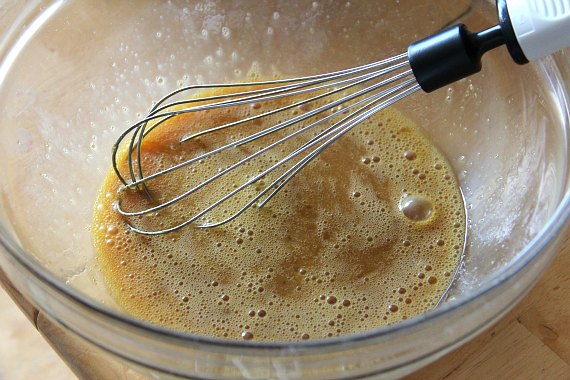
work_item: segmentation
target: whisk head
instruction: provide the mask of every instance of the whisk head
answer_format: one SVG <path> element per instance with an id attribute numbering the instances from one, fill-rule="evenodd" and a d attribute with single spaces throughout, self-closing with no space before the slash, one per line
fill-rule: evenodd
<path id="1" fill-rule="evenodd" d="M 195 85 L 181 88 L 167 95 L 154 105 L 146 117 L 130 127 L 120 136 L 113 148 L 113 168 L 125 188 L 115 207 L 126 219 L 133 232 L 150 235 L 172 232 L 189 225 L 197 227 L 215 227 L 233 220 L 252 207 L 262 208 L 307 165 L 336 140 L 372 115 L 420 89 L 409 65 L 406 53 L 385 60 L 341 71 L 296 78 L 234 84 Z"/>

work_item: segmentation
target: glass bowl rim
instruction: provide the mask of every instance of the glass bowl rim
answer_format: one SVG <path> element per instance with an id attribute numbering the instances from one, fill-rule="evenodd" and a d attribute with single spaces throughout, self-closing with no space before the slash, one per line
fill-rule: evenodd
<path id="1" fill-rule="evenodd" d="M 21 247 L 4 226 L 0 224 L 0 243 L 8 254 L 17 262 L 18 266 L 31 274 L 43 284 L 72 302 L 74 306 L 79 306 L 105 318 L 123 323 L 142 334 L 151 333 L 186 343 L 198 343 L 215 348 L 221 347 L 242 349 L 284 350 L 333 347 L 339 347 L 345 344 L 392 336 L 411 330 L 430 321 L 442 318 L 446 315 L 475 301 L 514 277 L 536 258 L 556 237 L 565 226 L 570 218 L 570 185 L 561 199 L 556 209 L 547 222 L 530 242 L 518 253 L 517 257 L 511 264 L 497 273 L 486 283 L 471 293 L 452 302 L 444 303 L 436 308 L 418 316 L 390 325 L 351 335 L 306 341 L 264 342 L 250 342 L 202 336 L 171 329 L 137 319 L 96 301 L 77 289 L 66 285 L 64 281 L 45 268 L 30 254 Z M 0 62 L 0 73 L 7 73 L 13 61 L 13 60 Z M 55 1 L 49 8 L 52 15 L 63 2 Z M 570 117 L 570 104 L 566 103 L 566 126 Z M 541 58 L 537 64 L 541 65 L 546 61 L 554 62 L 552 57 Z M 25 7 L 30 14 L 35 9 L 31 4 Z M 570 87 L 563 92 L 570 99 Z M 44 11 L 42 23 L 49 17 Z M 507 304 L 503 310 L 511 306 Z M 13 47 L 8 47 L 10 53 Z"/>

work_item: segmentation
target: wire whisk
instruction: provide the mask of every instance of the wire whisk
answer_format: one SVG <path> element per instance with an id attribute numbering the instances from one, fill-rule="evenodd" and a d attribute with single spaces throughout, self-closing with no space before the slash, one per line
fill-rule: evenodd
<path id="1" fill-rule="evenodd" d="M 570 9 L 551 4 L 557 11 L 544 14 L 536 10 L 534 1 L 497 0 L 499 24 L 474 34 L 461 24 L 450 27 L 410 45 L 406 53 L 376 62 L 349 69 L 296 78 L 234 84 L 195 85 L 181 88 L 165 96 L 150 110 L 147 116 L 127 129 L 114 144 L 112 161 L 115 172 L 127 191 L 116 204 L 117 211 L 124 216 L 131 231 L 147 235 L 156 235 L 176 231 L 188 225 L 205 228 L 219 226 L 233 220 L 253 206 L 262 208 L 305 167 L 328 147 L 353 128 L 378 112 L 419 90 L 430 92 L 480 71 L 482 55 L 488 51 L 505 44 L 515 63 L 524 64 L 570 45 Z M 151 148 L 159 140 L 165 140 L 165 146 L 179 160 L 168 164 L 148 165 Z M 194 168 L 187 171 L 186 177 L 176 176 L 181 169 L 196 166 L 207 168 L 217 156 L 224 158 L 215 162 L 227 162 L 225 166 L 213 168 L 209 176 Z M 147 200 L 145 207 L 130 210 L 124 201 L 133 193 Z M 137 226 L 137 221 L 146 217 L 168 220 L 173 224 L 151 223 L 151 228 Z M 171 190 L 182 188 L 179 184 L 159 183 L 170 176 L 188 185 L 179 195 Z M 243 111 L 248 105 L 261 110 L 253 115 Z M 219 125 L 211 125 L 213 121 L 225 118 Z M 197 211 L 188 212 L 186 205 L 191 205 Z M 242 173 L 238 170 L 250 167 L 254 169 Z M 196 124 L 191 128 L 181 127 L 188 123 Z M 196 90 L 205 95 L 196 98 Z M 218 112 L 212 120 L 210 111 Z M 527 25 L 536 27 L 529 33 Z M 291 112 L 301 108 L 302 113 Z M 168 145 L 166 139 L 175 141 Z"/>
<path id="2" fill-rule="evenodd" d="M 269 202 L 288 182 L 325 149 L 344 134 L 369 117 L 421 88 L 417 82 L 410 67 L 406 53 L 388 59 L 354 68 L 323 74 L 296 78 L 234 84 L 198 85 L 181 88 L 162 98 L 150 111 L 146 117 L 129 128 L 121 135 L 113 149 L 113 166 L 117 175 L 126 188 L 141 191 L 150 199 L 154 199 L 148 187 L 148 182 L 227 150 L 253 143 L 271 134 L 305 124 L 214 174 L 210 177 L 173 198 L 139 211 L 128 211 L 123 209 L 121 203 L 117 203 L 117 211 L 127 218 L 151 214 L 173 205 L 209 185 L 215 186 L 216 181 L 243 165 L 294 138 L 320 127 L 318 133 L 265 169 L 179 224 L 155 231 L 146 231 L 130 225 L 133 231 L 144 234 L 161 234 L 178 230 L 190 224 L 200 227 L 215 227 L 235 219 L 253 205 L 260 208 Z M 288 99 L 285 105 L 255 115 L 180 137 L 179 144 L 184 144 L 209 134 L 243 125 L 297 108 L 308 109 L 308 111 L 197 155 L 182 162 L 154 173 L 146 173 L 143 167 L 144 139 L 167 121 L 184 114 L 205 112 L 209 110 L 259 104 L 278 99 Z M 291 161 L 295 162 L 274 179 L 257 190 L 257 194 L 236 211 L 221 220 L 208 222 L 204 217 L 246 188 L 254 186 L 271 173 Z M 175 101 L 174 97 L 198 90 L 221 89 L 219 88 L 238 89 L 249 88 L 249 90 Z M 119 147 L 126 139 L 129 153 L 126 158 L 128 173 L 123 174 L 118 165 Z M 328 111 L 327 115 L 311 122 L 307 121 Z M 318 102 L 322 105 L 312 108 L 307 106 Z"/>

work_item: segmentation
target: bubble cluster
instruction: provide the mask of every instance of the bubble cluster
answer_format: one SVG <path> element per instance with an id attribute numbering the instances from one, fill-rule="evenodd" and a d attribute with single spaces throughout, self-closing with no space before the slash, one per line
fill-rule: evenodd
<path id="1" fill-rule="evenodd" d="M 153 323 L 202 335 L 249 341 L 271 341 L 319 339 L 365 331 L 407 319 L 431 309 L 437 304 L 453 279 L 463 252 L 465 229 L 465 217 L 462 197 L 450 165 L 418 128 L 397 111 L 388 109 L 367 120 L 327 149 L 263 209 L 251 209 L 233 221 L 215 229 L 186 228 L 171 234 L 150 237 L 131 233 L 115 209 L 120 186 L 112 170 L 107 176 L 96 201 L 93 234 L 103 272 L 114 296 L 126 312 Z M 189 131 L 177 130 L 174 138 L 167 131 L 150 136 L 142 147 L 152 152 L 145 160 L 145 170 L 168 167 L 185 159 L 185 148 L 170 144 Z M 206 178 L 227 164 L 223 158 L 212 158 L 185 170 L 176 171 L 163 183 L 152 184 L 155 196 L 178 194 L 192 178 Z M 165 226 L 184 220 L 193 202 L 182 203 L 135 221 L 152 227 Z M 228 183 L 210 188 L 211 196 L 221 196 L 248 177 L 239 171 Z M 254 104 L 233 111 L 242 117 L 264 112 L 281 104 Z M 262 164 L 277 162 L 281 151 L 274 152 L 248 163 L 245 170 L 256 172 Z M 222 110 L 212 110 L 197 123 L 182 123 L 188 126 L 231 117 Z M 121 199 L 135 208 L 146 200 L 135 192 Z M 266 122 L 270 125 L 281 122 L 285 116 L 276 114 Z M 317 106 L 304 105 L 291 112 L 299 114 Z M 242 136 L 239 130 L 226 137 L 235 139 Z M 206 138 L 199 144 L 209 144 Z"/>

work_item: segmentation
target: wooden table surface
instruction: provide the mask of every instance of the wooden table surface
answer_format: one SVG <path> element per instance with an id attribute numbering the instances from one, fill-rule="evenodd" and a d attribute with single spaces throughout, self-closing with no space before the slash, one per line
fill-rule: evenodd
<path id="1" fill-rule="evenodd" d="M 509 313 L 496 324 L 474 339 L 458 349 L 410 376 L 405 380 L 458 379 L 532 379 L 565 380 L 570 379 L 570 232 L 566 232 L 560 253 L 535 288 Z"/>
<path id="2" fill-rule="evenodd" d="M 570 233 L 567 233 L 559 254 L 547 272 L 538 284 L 514 309 L 495 325 L 473 340 L 434 363 L 407 377 L 406 380 L 465 379 L 550 379 L 570 379 Z M 76 378 L 51 350 L 40 335 L 4 294 L 0 294 L 0 324 L 3 328 L 0 332 L 0 379 L 33 379 L 41 376 L 42 380 L 66 380 Z M 114 368 L 112 377 L 116 379 L 132 378 L 133 372 Z M 35 311 L 27 309 L 26 313 L 30 316 Z M 88 377 L 98 376 L 89 371 Z M 6 288 L 14 296 L 14 289 Z"/>

